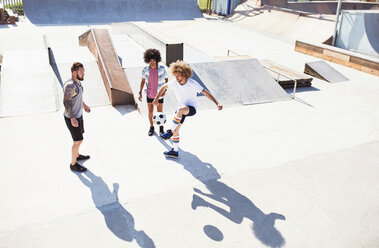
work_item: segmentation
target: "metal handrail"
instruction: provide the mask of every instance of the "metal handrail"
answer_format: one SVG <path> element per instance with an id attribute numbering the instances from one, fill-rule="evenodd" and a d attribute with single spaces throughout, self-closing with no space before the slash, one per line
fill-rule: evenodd
<path id="1" fill-rule="evenodd" d="M 297 86 L 297 79 L 292 78 L 284 75 L 267 67 L 263 66 L 264 68 L 269 70 L 278 74 L 277 80 L 279 84 L 279 76 L 283 76 L 283 77 L 291 80 L 295 82 L 294 87 L 293 93 L 291 97 L 294 99 L 295 99 L 295 95 Z"/>

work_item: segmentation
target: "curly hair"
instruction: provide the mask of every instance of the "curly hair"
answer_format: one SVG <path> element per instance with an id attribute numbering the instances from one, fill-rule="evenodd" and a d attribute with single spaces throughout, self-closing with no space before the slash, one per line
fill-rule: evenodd
<path id="1" fill-rule="evenodd" d="M 160 50 L 154 49 L 147 49 L 144 53 L 144 61 L 145 63 L 149 63 L 151 59 L 154 59 L 158 64 L 161 60 L 161 55 L 159 51 Z"/>
<path id="2" fill-rule="evenodd" d="M 177 72 L 179 72 L 183 75 L 182 76 L 188 79 L 189 78 L 192 76 L 192 69 L 189 64 L 181 60 L 177 60 L 177 61 L 170 64 L 170 72 L 173 74 Z"/>

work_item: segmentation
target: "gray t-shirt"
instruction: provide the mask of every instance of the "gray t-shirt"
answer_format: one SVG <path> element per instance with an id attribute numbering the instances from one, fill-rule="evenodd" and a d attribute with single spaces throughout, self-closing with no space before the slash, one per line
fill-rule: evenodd
<path id="1" fill-rule="evenodd" d="M 82 116 L 83 110 L 83 86 L 72 79 L 70 79 L 64 84 L 63 91 L 65 91 L 68 84 L 73 84 L 75 85 L 77 94 L 72 98 L 72 113 L 73 117 L 78 118 Z M 64 116 L 68 118 L 69 118 L 69 116 L 67 112 L 67 109 L 65 109 Z"/>

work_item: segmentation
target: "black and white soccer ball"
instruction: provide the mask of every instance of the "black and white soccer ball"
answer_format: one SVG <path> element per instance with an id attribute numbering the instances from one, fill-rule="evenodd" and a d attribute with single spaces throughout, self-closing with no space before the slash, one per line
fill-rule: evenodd
<path id="1" fill-rule="evenodd" d="M 153 120 L 154 124 L 158 125 L 159 126 L 164 125 L 166 122 L 166 116 L 165 114 L 161 112 L 157 112 L 157 113 L 153 115 Z"/>

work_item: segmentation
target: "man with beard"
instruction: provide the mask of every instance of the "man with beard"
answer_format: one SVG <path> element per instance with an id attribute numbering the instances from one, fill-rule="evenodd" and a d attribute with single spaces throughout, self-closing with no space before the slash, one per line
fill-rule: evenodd
<path id="1" fill-rule="evenodd" d="M 83 87 L 81 81 L 84 79 L 85 71 L 83 64 L 76 62 L 71 67 L 72 78 L 65 83 L 63 87 L 64 95 L 64 101 L 63 101 L 65 108 L 64 116 L 66 124 L 71 134 L 73 141 L 71 162 L 70 165 L 70 169 L 74 171 L 83 172 L 87 170 L 84 166 L 81 165 L 76 161 L 81 160 L 85 160 L 90 158 L 90 156 L 83 155 L 79 154 L 79 148 L 83 140 L 84 127 L 83 122 L 83 118 L 82 114 L 84 109 L 88 114 L 91 110 L 83 101 Z"/>

